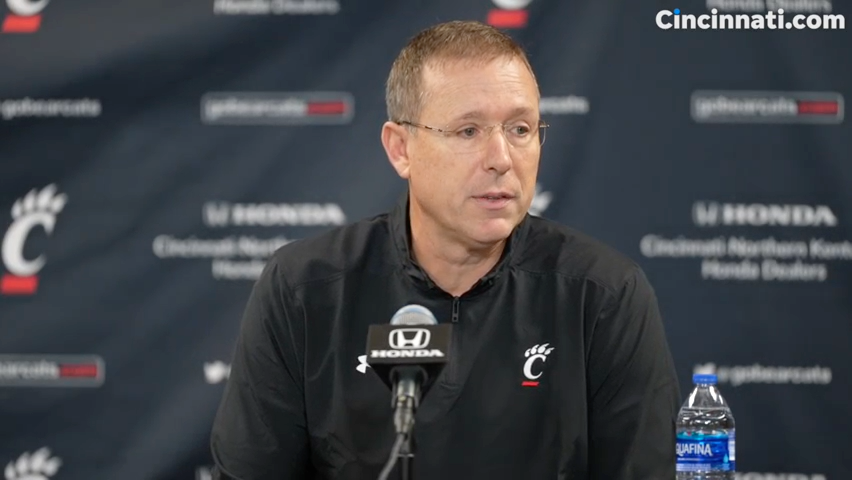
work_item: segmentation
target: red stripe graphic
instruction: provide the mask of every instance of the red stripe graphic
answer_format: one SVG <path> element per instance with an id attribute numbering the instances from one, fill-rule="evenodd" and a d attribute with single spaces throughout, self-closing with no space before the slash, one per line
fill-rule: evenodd
<path id="1" fill-rule="evenodd" d="M 839 105 L 837 101 L 811 101 L 799 100 L 797 103 L 798 114 L 805 114 L 828 115 L 837 115 L 839 111 Z"/>
<path id="2" fill-rule="evenodd" d="M 342 101 L 328 101 L 326 102 L 309 102 L 307 108 L 307 115 L 339 115 L 346 112 L 346 104 Z"/>
<path id="3" fill-rule="evenodd" d="M 535 381 L 524 381 L 523 383 L 522 381 L 522 386 L 535 387 L 539 385 L 539 382 Z"/>
<path id="4" fill-rule="evenodd" d="M 488 14 L 487 23 L 492 26 L 499 28 L 518 28 L 526 26 L 528 21 L 528 12 L 525 10 L 511 10 L 491 9 Z"/>
<path id="5" fill-rule="evenodd" d="M 98 369 L 96 364 L 64 364 L 60 366 L 60 378 L 79 377 L 95 378 L 98 374 Z"/>
<path id="6" fill-rule="evenodd" d="M 36 292 L 38 284 L 38 277 L 34 276 L 25 277 L 21 277 L 9 274 L 5 274 L 0 281 L 0 294 L 9 295 L 30 295 Z"/>
<path id="7" fill-rule="evenodd" d="M 41 15 L 26 16 L 8 15 L 5 19 L 2 25 L 2 33 L 32 33 L 37 31 L 40 27 L 41 19 Z"/>

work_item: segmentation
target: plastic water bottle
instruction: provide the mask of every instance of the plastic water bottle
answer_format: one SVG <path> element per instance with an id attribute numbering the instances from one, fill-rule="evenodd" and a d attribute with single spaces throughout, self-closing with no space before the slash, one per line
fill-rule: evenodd
<path id="1" fill-rule="evenodd" d="M 716 375 L 694 374 L 693 379 L 694 387 L 681 408 L 677 420 L 677 451 L 676 476 L 677 480 L 733 480 L 735 476 L 735 422 L 731 411 L 718 389 Z"/>

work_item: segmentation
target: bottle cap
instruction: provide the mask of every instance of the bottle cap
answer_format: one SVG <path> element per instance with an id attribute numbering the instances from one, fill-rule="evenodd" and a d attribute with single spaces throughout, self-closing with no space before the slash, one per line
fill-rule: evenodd
<path id="1" fill-rule="evenodd" d="M 717 382 L 717 376 L 714 374 L 693 374 L 693 383 L 698 384 L 706 384 L 715 385 Z"/>

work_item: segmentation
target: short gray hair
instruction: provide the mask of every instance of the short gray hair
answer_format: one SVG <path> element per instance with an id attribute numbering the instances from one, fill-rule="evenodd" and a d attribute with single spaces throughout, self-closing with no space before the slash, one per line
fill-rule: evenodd
<path id="1" fill-rule="evenodd" d="M 439 65 L 443 62 L 460 60 L 481 63 L 489 62 L 497 58 L 504 57 L 520 59 L 529 70 L 535 81 L 535 76 L 524 49 L 507 34 L 493 27 L 474 21 L 451 21 L 434 26 L 422 31 L 412 38 L 402 50 L 394 62 L 387 80 L 386 91 L 387 114 L 390 121 L 417 121 L 424 104 L 426 92 L 423 91 L 423 71 L 426 65 Z"/>

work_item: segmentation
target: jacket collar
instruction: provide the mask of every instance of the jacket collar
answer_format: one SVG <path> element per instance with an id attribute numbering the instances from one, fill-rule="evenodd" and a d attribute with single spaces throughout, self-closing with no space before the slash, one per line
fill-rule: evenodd
<path id="1" fill-rule="evenodd" d="M 413 258 L 411 250 L 411 234 L 409 216 L 409 192 L 407 188 L 391 212 L 389 217 L 391 236 L 394 244 L 396 256 L 404 274 L 413 280 L 418 286 L 427 290 L 443 291 L 429 277 Z M 516 264 L 519 258 L 529 225 L 529 214 L 527 214 L 518 226 L 512 231 L 499 261 L 490 271 L 475 284 L 467 294 L 471 294 L 480 290 L 489 288 L 502 277 L 509 267 Z"/>

